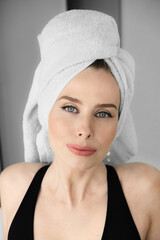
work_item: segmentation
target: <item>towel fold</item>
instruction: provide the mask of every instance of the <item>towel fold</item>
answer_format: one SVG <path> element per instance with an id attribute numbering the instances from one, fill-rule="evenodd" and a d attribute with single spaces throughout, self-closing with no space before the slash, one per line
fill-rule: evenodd
<path id="1" fill-rule="evenodd" d="M 40 62 L 36 70 L 23 117 L 23 133 L 24 139 L 25 161 L 30 162 L 52 162 L 54 157 L 52 152 L 49 151 L 48 128 L 48 115 L 54 103 L 62 90 L 71 79 L 87 67 L 97 59 L 104 59 L 108 64 L 119 86 L 121 98 L 120 107 L 120 117 L 116 137 L 111 146 L 111 155 L 113 163 L 120 163 L 128 161 L 137 152 L 137 140 L 132 116 L 130 110 L 130 105 L 134 90 L 134 75 L 135 71 L 134 60 L 128 52 L 120 48 L 120 43 L 117 25 L 114 19 L 110 16 L 100 12 L 91 10 L 71 10 L 60 14 L 53 18 L 44 28 L 38 38 L 40 48 L 41 58 Z"/>

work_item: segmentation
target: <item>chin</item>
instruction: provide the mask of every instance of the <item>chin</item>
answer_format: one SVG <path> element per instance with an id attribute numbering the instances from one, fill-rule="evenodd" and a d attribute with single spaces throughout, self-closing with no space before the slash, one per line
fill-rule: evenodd
<path id="1" fill-rule="evenodd" d="M 64 159 L 62 164 L 68 166 L 69 168 L 82 170 L 83 171 L 88 169 L 92 167 L 97 164 L 93 158 L 94 157 L 90 158 L 92 157 L 87 158 L 89 157 L 74 156 L 76 157 L 72 156 L 69 156 L 65 155 L 64 156 L 63 160 Z"/>

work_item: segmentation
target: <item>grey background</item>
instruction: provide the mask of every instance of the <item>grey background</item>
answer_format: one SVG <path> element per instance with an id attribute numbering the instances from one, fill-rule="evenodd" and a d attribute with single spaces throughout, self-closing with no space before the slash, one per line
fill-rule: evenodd
<path id="1" fill-rule="evenodd" d="M 38 43 L 36 38 L 46 23 L 54 16 L 68 8 L 65 0 L 32 0 L 28 1 L 22 0 L 1 0 L 0 5 L 0 99 L 0 123 L 1 143 L 3 162 L 4 167 L 17 162 L 24 161 L 23 152 L 22 123 L 22 115 L 28 95 L 35 69 L 39 61 L 39 54 Z M 133 117 L 134 117 L 138 140 L 138 153 L 131 161 L 141 161 L 146 162 L 160 169 L 160 112 L 159 108 L 160 100 L 160 78 L 159 74 L 160 64 L 159 58 L 160 54 L 160 0 L 122 0 L 118 3 L 120 8 L 116 8 L 118 2 L 112 0 L 100 1 L 94 1 L 81 1 L 81 8 L 85 8 L 96 9 L 110 14 L 114 16 L 116 15 L 121 33 L 122 46 L 132 54 L 135 60 L 136 64 L 135 94 L 132 104 Z M 0 230 L 0 239 L 2 239 L 2 230 Z M 90 8 L 88 2 L 92 4 Z"/>
<path id="2" fill-rule="evenodd" d="M 160 0 L 122 0 L 121 12 L 122 46 L 132 54 L 135 60 L 136 64 L 135 95 L 132 104 L 132 109 L 136 127 L 139 147 L 137 155 L 131 161 L 143 161 L 155 166 L 160 170 L 160 98 L 160 25 Z"/>

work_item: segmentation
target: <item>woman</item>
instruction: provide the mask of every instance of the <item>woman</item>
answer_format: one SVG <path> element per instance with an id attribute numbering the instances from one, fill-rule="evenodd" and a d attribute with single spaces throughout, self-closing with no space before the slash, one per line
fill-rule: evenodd
<path id="1" fill-rule="evenodd" d="M 60 14 L 48 23 L 39 37 L 41 60 L 37 68 L 25 110 L 23 122 L 25 153 L 25 160 L 31 163 L 19 163 L 6 168 L 1 175 L 0 183 L 1 189 L 1 200 L 5 239 L 11 240 L 26 239 L 38 239 L 77 240 L 81 239 L 102 240 L 109 239 L 114 240 L 123 239 L 160 240 L 160 174 L 158 170 L 146 164 L 136 163 L 117 165 L 113 167 L 106 165 L 102 161 L 112 148 L 122 159 L 121 148 L 125 149 L 130 157 L 133 153 L 131 148 L 135 149 L 135 138 L 133 124 L 129 108 L 133 92 L 134 67 L 132 58 L 128 53 L 119 47 L 119 38 L 115 21 L 111 17 L 99 12 L 87 10 L 74 10 Z M 121 145 L 116 144 L 118 138 Z M 47 162 L 51 162 L 48 166 Z"/>

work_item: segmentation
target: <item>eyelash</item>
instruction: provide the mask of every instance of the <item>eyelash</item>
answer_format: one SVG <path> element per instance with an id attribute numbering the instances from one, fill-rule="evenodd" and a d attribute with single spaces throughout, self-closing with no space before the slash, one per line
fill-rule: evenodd
<path id="1" fill-rule="evenodd" d="M 75 107 L 71 105 L 66 105 L 68 106 L 64 106 L 60 108 L 64 110 L 67 112 L 77 114 L 78 112 L 77 108 L 75 108 Z M 104 113 L 108 115 L 109 118 L 112 118 L 112 115 L 110 113 L 103 111 L 99 111 L 101 112 L 97 112 L 96 114 L 100 113 Z M 68 108 L 72 108 L 77 110 L 77 112 L 65 110 Z M 99 118 L 107 118 L 105 117 L 96 117 Z"/>

